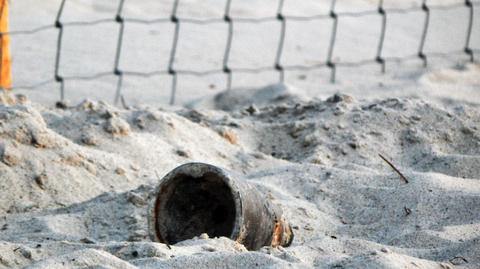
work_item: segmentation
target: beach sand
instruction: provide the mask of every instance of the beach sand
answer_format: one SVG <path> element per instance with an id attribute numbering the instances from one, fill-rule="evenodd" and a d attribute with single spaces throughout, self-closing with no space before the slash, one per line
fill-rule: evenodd
<path id="1" fill-rule="evenodd" d="M 480 107 L 466 102 L 430 102 L 416 98 L 371 98 L 366 100 L 339 93 L 324 99 L 304 97 L 287 85 L 272 85 L 267 88 L 247 91 L 242 94 L 222 93 L 214 98 L 193 103 L 187 108 L 164 108 L 139 106 L 123 109 L 101 102 L 88 100 L 67 108 L 52 108 L 29 101 L 23 96 L 3 96 L 0 108 L 0 268 L 352 268 L 480 268 Z M 224 237 L 214 239 L 204 235 L 168 247 L 151 241 L 148 235 L 147 212 L 160 178 L 178 165 L 192 161 L 201 161 L 234 171 L 282 208 L 296 236 L 290 247 L 265 247 L 257 251 L 247 251 L 244 246 Z M 391 168 L 379 155 L 392 163 L 405 178 Z"/>

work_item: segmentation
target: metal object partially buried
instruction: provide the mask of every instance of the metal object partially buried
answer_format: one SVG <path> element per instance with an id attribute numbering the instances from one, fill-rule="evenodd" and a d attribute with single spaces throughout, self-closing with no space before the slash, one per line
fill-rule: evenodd
<path id="1" fill-rule="evenodd" d="M 176 168 L 167 174 L 161 181 L 156 190 L 156 197 L 149 210 L 149 223 L 150 235 L 153 241 L 172 244 L 206 233 L 211 237 L 225 236 L 242 244 L 249 250 L 256 250 L 264 246 L 289 246 L 293 239 L 292 229 L 283 217 L 281 209 L 271 203 L 252 186 L 238 177 L 234 177 L 232 173 L 218 167 L 203 163 L 187 163 Z"/>

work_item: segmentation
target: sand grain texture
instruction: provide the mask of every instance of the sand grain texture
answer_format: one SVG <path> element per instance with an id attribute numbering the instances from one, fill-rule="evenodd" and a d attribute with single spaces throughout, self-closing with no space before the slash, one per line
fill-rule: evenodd
<path id="1" fill-rule="evenodd" d="M 86 101 L 74 107 L 55 109 L 29 102 L 0 104 L 0 268 L 175 268 L 256 268 L 480 268 L 480 107 L 464 104 L 442 106 L 415 99 L 358 100 L 346 95 L 338 94 L 324 100 L 285 96 L 281 101 L 264 104 L 249 104 L 243 96 L 242 106 L 225 111 L 205 109 L 201 107 L 167 110 L 149 107 L 139 107 L 123 110 L 102 102 Z M 294 228 L 295 238 L 291 247 L 274 249 L 267 247 L 253 253 L 227 238 L 198 237 L 171 246 L 150 242 L 147 229 L 147 208 L 158 180 L 156 173 L 161 176 L 178 165 L 189 161 L 203 161 L 236 171 L 282 208 Z M 233 101 L 226 95 L 204 102 L 224 109 Z M 408 180 L 408 184 L 377 155 L 384 155 Z"/>

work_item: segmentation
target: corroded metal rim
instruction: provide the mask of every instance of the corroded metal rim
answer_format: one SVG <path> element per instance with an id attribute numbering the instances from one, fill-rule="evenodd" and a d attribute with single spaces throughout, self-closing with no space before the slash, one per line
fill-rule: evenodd
<path id="1" fill-rule="evenodd" d="M 200 177 L 206 173 L 210 172 L 221 178 L 224 183 L 226 183 L 230 190 L 235 204 L 235 221 L 233 230 L 229 237 L 232 238 L 238 238 L 241 232 L 241 228 L 240 224 L 243 223 L 243 214 L 242 199 L 240 191 L 238 191 L 238 186 L 236 186 L 234 181 L 230 179 L 231 175 L 227 171 L 206 163 L 186 163 L 175 168 L 162 178 L 160 184 L 156 187 L 155 192 L 156 195 L 149 207 L 148 217 L 149 231 L 151 240 L 164 243 L 170 243 L 162 236 L 159 225 L 158 213 L 161 209 L 162 203 L 160 196 L 169 185 L 173 183 L 172 181 L 176 179 L 178 175 L 184 174 L 196 177 Z"/>

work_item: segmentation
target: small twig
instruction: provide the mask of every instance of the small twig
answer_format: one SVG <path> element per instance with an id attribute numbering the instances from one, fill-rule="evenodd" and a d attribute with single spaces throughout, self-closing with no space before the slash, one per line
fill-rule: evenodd
<path id="1" fill-rule="evenodd" d="M 458 260 L 460 260 L 464 262 L 464 263 L 468 263 L 468 260 L 465 258 L 461 256 L 456 256 L 454 257 L 448 261 L 454 265 L 458 265 L 462 264 L 462 262 L 458 262 Z"/>
<path id="2" fill-rule="evenodd" d="M 409 207 L 408 209 L 405 205 L 404 210 L 406 214 L 406 216 L 410 215 L 412 211 L 411 210 Z"/>
<path id="3" fill-rule="evenodd" d="M 402 179 L 406 182 L 404 183 L 409 183 L 408 179 L 389 161 L 382 155 L 380 153 L 378 154 L 393 170 L 397 173 L 398 173 L 401 178 Z"/>
<path id="4" fill-rule="evenodd" d="M 172 249 L 169 243 L 165 243 L 168 249 Z"/>

